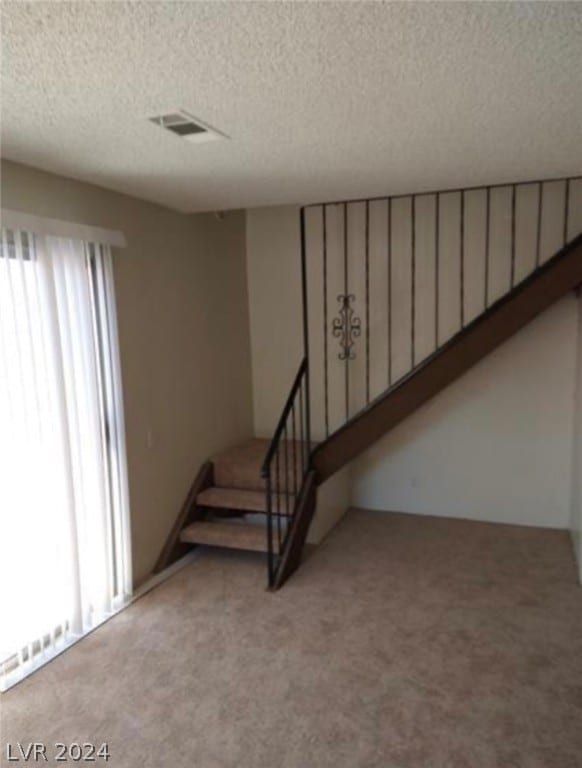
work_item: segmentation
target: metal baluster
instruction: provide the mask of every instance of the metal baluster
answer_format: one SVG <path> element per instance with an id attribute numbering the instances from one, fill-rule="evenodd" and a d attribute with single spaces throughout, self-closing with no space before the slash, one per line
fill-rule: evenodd
<path id="1" fill-rule="evenodd" d="M 485 243 L 485 268 L 484 291 L 484 309 L 488 309 L 489 295 L 489 276 L 490 254 L 490 232 L 491 216 L 490 195 L 491 191 L 490 187 L 487 187 L 486 194 L 486 220 Z"/>
<path id="2" fill-rule="evenodd" d="M 464 300 L 465 296 L 464 275 L 465 268 L 464 247 L 464 235 L 465 199 L 465 192 L 461 190 L 460 213 L 460 324 L 461 330 L 464 326 Z"/>
<path id="3" fill-rule="evenodd" d="M 388 198 L 387 226 L 387 263 L 388 286 L 387 286 L 388 300 L 388 386 L 391 386 L 392 380 L 392 284 L 391 286 L 392 278 L 392 198 Z"/>
<path id="4" fill-rule="evenodd" d="M 416 197 L 414 194 L 411 199 L 411 368 L 415 367 L 415 305 L 416 283 L 416 254 L 415 231 L 416 203 Z"/>
<path id="5" fill-rule="evenodd" d="M 285 479 L 285 491 L 284 489 L 285 497 L 285 512 L 286 516 L 287 524 L 289 523 L 289 473 L 288 450 L 288 437 L 287 420 L 284 427 L 284 441 L 285 448 L 284 452 L 285 462 L 285 471 L 284 475 Z"/>
<path id="6" fill-rule="evenodd" d="M 366 403 L 368 404 L 370 400 L 370 311 L 369 307 L 370 293 L 370 276 L 369 253 L 369 221 L 370 217 L 369 212 L 369 201 L 366 201 L 365 212 L 365 292 L 366 310 L 365 314 L 366 320 Z"/>
<path id="7" fill-rule="evenodd" d="M 543 203 L 543 190 L 544 186 L 542 181 L 538 185 L 538 198 L 537 219 L 536 242 L 536 268 L 540 265 L 541 251 L 541 235 L 542 225 Z"/>
<path id="8" fill-rule="evenodd" d="M 439 306 L 440 298 L 440 194 L 437 193 L 435 199 L 435 349 L 439 348 L 439 320 L 440 310 Z"/>
<path id="9" fill-rule="evenodd" d="M 306 425 L 305 430 L 305 467 L 304 471 L 306 475 L 309 468 L 311 451 L 312 450 L 311 435 L 309 424 L 309 404 L 307 394 L 307 389 L 305 389 L 305 421 Z M 306 381 L 306 388 L 307 386 L 307 379 Z"/>
<path id="10" fill-rule="evenodd" d="M 295 405 L 295 399 L 294 399 L 291 412 L 292 420 L 292 432 L 293 454 L 293 506 L 295 506 L 297 498 L 297 473 L 296 450 L 296 428 Z"/>
<path id="11" fill-rule="evenodd" d="M 302 377 L 300 381 L 299 388 L 299 400 L 300 404 L 299 408 L 300 414 L 300 435 L 301 457 L 301 470 L 302 478 L 304 474 L 306 466 L 305 465 L 305 454 L 304 431 L 304 413 L 303 394 L 303 390 L 304 382 Z"/>
<path id="12" fill-rule="evenodd" d="M 304 473 L 307 473 L 309 467 L 311 448 L 311 441 L 309 423 L 309 412 L 308 383 L 307 377 L 305 379 L 304 400 L 305 416 L 305 462 Z"/>
<path id="13" fill-rule="evenodd" d="M 281 533 L 281 501 L 280 496 L 281 496 L 280 473 L 280 462 L 279 457 L 280 443 L 275 451 L 276 473 L 276 503 L 277 525 L 278 549 L 278 556 L 281 552 L 281 544 L 282 540 Z"/>
<path id="14" fill-rule="evenodd" d="M 512 185 L 511 212 L 511 262 L 510 285 L 510 289 L 514 288 L 515 280 L 515 271 L 516 249 L 516 185 Z"/>
<path id="15" fill-rule="evenodd" d="M 271 470 L 269 466 L 266 482 L 267 514 L 267 536 L 268 558 L 268 579 L 269 587 L 274 586 L 274 562 L 273 541 L 272 508 Z"/>
<path id="16" fill-rule="evenodd" d="M 564 217 L 563 241 L 564 247 L 567 243 L 568 237 L 569 207 L 570 199 L 570 179 L 567 179 L 565 185 L 565 194 Z"/>
<path id="17" fill-rule="evenodd" d="M 347 206 L 344 202 L 343 209 L 344 239 L 344 296 L 348 297 L 348 227 Z M 349 355 L 346 355 L 345 364 L 345 374 L 345 398 L 346 422 L 349 418 Z"/>
<path id="18" fill-rule="evenodd" d="M 303 316 L 303 327 L 305 370 L 304 374 L 305 380 L 305 418 L 307 450 L 307 464 L 309 463 L 309 459 L 311 448 L 310 389 L 309 341 L 308 315 L 307 300 L 307 280 L 306 257 L 305 209 L 302 207 L 300 217 L 301 256 L 302 286 Z"/>
<path id="19" fill-rule="evenodd" d="M 326 437 L 329 436 L 329 402 L 328 369 L 328 315 L 327 292 L 327 208 L 324 204 L 322 209 L 323 247 L 323 302 L 324 324 L 324 401 L 325 427 Z"/>

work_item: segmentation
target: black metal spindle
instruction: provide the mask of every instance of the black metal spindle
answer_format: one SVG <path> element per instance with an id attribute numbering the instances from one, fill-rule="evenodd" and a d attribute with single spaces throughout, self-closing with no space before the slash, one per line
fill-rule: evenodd
<path id="1" fill-rule="evenodd" d="M 510 284 L 511 290 L 514 286 L 515 282 L 516 254 L 516 184 L 512 185 L 511 204 L 511 261 Z"/>
<path id="2" fill-rule="evenodd" d="M 536 268 L 540 265 L 541 251 L 541 237 L 542 225 L 543 203 L 543 192 L 544 186 L 542 181 L 538 185 L 538 201 L 537 216 L 536 239 L 536 263 L 535 261 Z"/>
<path id="3" fill-rule="evenodd" d="M 440 298 L 440 194 L 437 193 L 435 197 L 435 349 L 439 348 L 439 320 L 440 310 L 439 306 Z"/>
<path id="4" fill-rule="evenodd" d="M 325 430 L 326 436 L 329 436 L 329 397 L 328 374 L 328 310 L 327 287 L 328 283 L 327 264 L 327 208 L 324 204 L 322 208 L 323 255 L 323 303 L 324 325 L 324 407 Z"/>
<path id="5" fill-rule="evenodd" d="M 288 432 L 287 421 L 284 428 L 284 446 L 285 468 L 284 478 L 285 478 L 284 494 L 285 506 L 285 514 L 288 521 L 289 519 L 289 472 L 288 449 Z"/>
<path id="6" fill-rule="evenodd" d="M 370 255 L 369 251 L 370 245 L 370 222 L 369 201 L 366 201 L 365 212 L 365 299 L 366 345 L 366 405 L 370 400 L 370 305 Z"/>
<path id="7" fill-rule="evenodd" d="M 282 538 L 281 533 L 281 514 L 280 483 L 280 470 L 279 449 L 278 445 L 275 455 L 276 473 L 276 486 L 275 490 L 276 506 L 277 528 L 277 539 L 278 545 L 277 549 L 278 553 L 280 555 Z"/>
<path id="8" fill-rule="evenodd" d="M 343 210 L 344 238 L 344 296 L 348 297 L 348 224 L 347 205 L 344 203 Z M 346 355 L 344 367 L 345 373 L 345 400 L 346 422 L 349 418 L 349 355 Z"/>
<path id="9" fill-rule="evenodd" d="M 266 479 L 267 522 L 267 543 L 268 565 L 268 581 L 269 587 L 272 587 L 274 583 L 274 563 L 273 540 L 273 527 L 271 474 L 270 467 Z"/>
<path id="10" fill-rule="evenodd" d="M 566 245 L 568 240 L 568 228 L 569 218 L 570 196 L 570 181 L 568 178 L 565 183 L 565 193 L 564 212 L 563 235 L 563 244 Z"/>
<path id="11" fill-rule="evenodd" d="M 309 465 L 311 446 L 308 424 L 309 420 L 308 404 L 308 400 L 307 379 L 304 379 L 303 401 L 305 425 L 304 438 L 305 455 L 303 472 L 306 473 Z"/>
<path id="12" fill-rule="evenodd" d="M 388 198 L 387 223 L 387 287 L 388 301 L 387 314 L 388 326 L 387 330 L 388 336 L 387 350 L 388 358 L 388 386 L 391 386 L 392 380 L 392 284 L 392 198 Z"/>
<path id="13" fill-rule="evenodd" d="M 461 330 L 464 326 L 464 314 L 465 292 L 465 268 L 464 239 L 465 217 L 465 192 L 461 191 L 460 208 L 460 324 Z"/>
<path id="14" fill-rule="evenodd" d="M 305 471 L 305 453 L 304 430 L 304 412 L 303 393 L 303 389 L 304 383 L 302 378 L 300 383 L 299 390 L 299 402 L 300 424 L 300 438 L 301 460 L 301 467 L 302 475 Z"/>
<path id="15" fill-rule="evenodd" d="M 490 239 L 491 217 L 491 204 L 490 206 L 491 191 L 490 187 L 487 187 L 486 194 L 486 213 L 485 236 L 485 264 L 484 287 L 484 309 L 488 309 L 489 297 L 489 280 L 490 258 Z"/>
<path id="16" fill-rule="evenodd" d="M 304 350 L 303 375 L 305 379 L 305 404 L 306 426 L 307 458 L 308 463 L 311 449 L 310 386 L 309 345 L 309 334 L 307 298 L 307 279 L 306 256 L 306 239 L 305 216 L 305 209 L 302 207 L 300 215 L 301 257 L 302 291 L 303 313 L 303 328 Z"/>
<path id="17" fill-rule="evenodd" d="M 411 367 L 414 368 L 415 362 L 415 312 L 416 290 L 416 246 L 415 237 L 416 197 L 414 194 L 411 199 Z"/>
<path id="18" fill-rule="evenodd" d="M 293 506 L 295 505 L 297 497 L 297 471 L 296 448 L 296 427 L 295 406 L 295 402 L 293 402 L 292 410 L 291 414 L 292 420 L 292 435 L 293 457 Z"/>

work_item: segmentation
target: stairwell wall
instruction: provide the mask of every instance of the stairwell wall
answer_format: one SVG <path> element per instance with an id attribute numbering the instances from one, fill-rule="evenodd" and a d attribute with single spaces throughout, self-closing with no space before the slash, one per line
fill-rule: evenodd
<path id="1" fill-rule="evenodd" d="M 356 506 L 496 522 L 567 529 L 569 525 L 575 374 L 576 322 L 576 302 L 570 295 L 556 304 L 404 421 L 365 452 L 353 464 L 352 502 Z"/>
<path id="2" fill-rule="evenodd" d="M 567 529 L 570 524 L 577 309 L 573 298 L 567 296 L 358 458 L 349 467 L 349 504 L 362 507 Z M 270 435 L 302 353 L 300 302 L 299 208 L 290 206 L 247 210 L 247 262 L 249 289 L 255 430 L 260 434 Z M 323 280 L 320 261 L 308 252 L 311 321 L 316 313 Z M 372 296 L 378 290 L 377 310 L 371 310 L 371 328 L 385 326 L 385 308 L 381 302 L 382 277 L 371 279 Z M 321 367 L 322 327 L 310 331 L 312 365 Z M 321 398 L 318 389 L 322 382 L 312 381 L 315 400 L 313 419 L 316 439 L 322 432 Z M 339 386 L 330 387 L 330 414 L 343 408 L 343 394 Z M 335 287 L 328 284 L 330 319 L 336 314 Z M 335 347 L 329 347 L 330 365 L 339 365 Z M 547 239 L 544 258 L 556 251 Z M 352 386 L 354 405 L 362 390 Z M 355 276 L 353 284 L 361 291 L 361 277 Z M 308 228 L 321 226 L 308 220 Z"/>
<path id="3" fill-rule="evenodd" d="M 124 402 L 131 514 L 134 585 L 139 585 L 150 573 L 200 464 L 211 455 L 252 435 L 251 365 L 245 254 L 245 213 L 228 212 L 221 221 L 211 215 L 183 215 L 144 201 L 14 163 L 2 161 L 2 206 L 43 216 L 124 231 L 128 247 L 113 254 Z"/>

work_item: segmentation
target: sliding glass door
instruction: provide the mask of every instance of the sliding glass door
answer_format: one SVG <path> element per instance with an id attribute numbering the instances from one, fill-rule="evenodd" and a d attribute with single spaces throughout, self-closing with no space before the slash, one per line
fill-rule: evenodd
<path id="1" fill-rule="evenodd" d="M 3 229 L 0 256 L 0 663 L 5 682 L 32 668 L 104 620 L 126 601 L 131 591 L 129 529 L 120 378 L 110 250 L 106 245 Z"/>

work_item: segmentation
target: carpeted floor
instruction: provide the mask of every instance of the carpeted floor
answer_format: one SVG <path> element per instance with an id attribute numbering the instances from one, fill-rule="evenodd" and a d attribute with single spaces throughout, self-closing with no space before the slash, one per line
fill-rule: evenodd
<path id="1" fill-rule="evenodd" d="M 577 584 L 568 533 L 416 516 L 351 511 L 282 591 L 272 594 L 264 592 L 265 573 L 261 555 L 205 551 L 188 567 L 1 698 L 2 741 L 108 742 L 114 768 L 523 768 L 582 768 L 582 589 Z"/>

